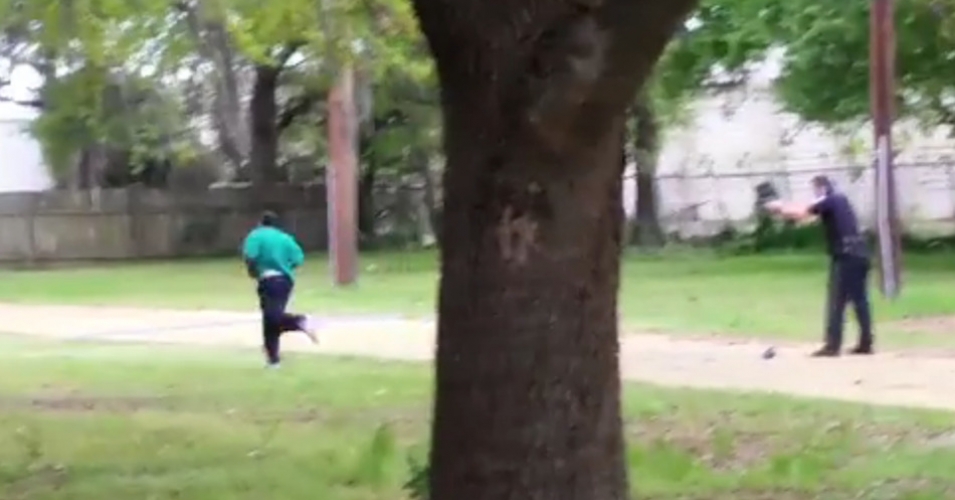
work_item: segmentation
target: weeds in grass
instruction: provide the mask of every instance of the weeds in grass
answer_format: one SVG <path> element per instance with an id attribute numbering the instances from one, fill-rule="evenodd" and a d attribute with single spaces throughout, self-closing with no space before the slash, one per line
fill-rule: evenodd
<path id="1" fill-rule="evenodd" d="M 397 463 L 399 456 L 398 444 L 394 432 L 389 424 L 381 424 L 376 429 L 370 441 L 360 450 L 349 482 L 353 484 L 359 484 L 378 489 L 395 482 L 399 475 Z"/>
<path id="2" fill-rule="evenodd" d="M 409 496 L 411 500 L 430 500 L 429 482 L 430 468 L 426 461 L 419 458 L 413 454 L 409 454 L 406 460 L 408 472 L 408 477 L 403 485 L 403 489 Z"/>

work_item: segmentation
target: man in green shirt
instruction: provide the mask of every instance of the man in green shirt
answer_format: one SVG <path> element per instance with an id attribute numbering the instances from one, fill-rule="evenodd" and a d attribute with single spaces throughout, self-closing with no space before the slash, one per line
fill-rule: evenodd
<path id="1" fill-rule="evenodd" d="M 263 344 L 269 367 L 277 368 L 280 364 L 280 338 L 283 333 L 290 331 L 300 331 L 306 334 L 313 343 L 318 343 L 317 338 L 308 317 L 301 315 L 288 313 L 286 309 L 294 287 L 296 270 L 304 263 L 304 252 L 293 236 L 279 228 L 277 215 L 267 211 L 262 217 L 260 224 L 246 236 L 243 246 L 243 255 L 249 276 L 257 281 L 257 288 L 262 314 Z"/>

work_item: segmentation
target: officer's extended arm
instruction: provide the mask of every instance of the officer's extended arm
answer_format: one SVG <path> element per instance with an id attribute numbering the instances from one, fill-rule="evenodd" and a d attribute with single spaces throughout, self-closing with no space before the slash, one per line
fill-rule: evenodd
<path id="1" fill-rule="evenodd" d="M 773 200 L 764 204 L 764 207 L 771 212 L 781 217 L 797 221 L 805 221 L 811 219 L 815 216 L 812 209 L 813 205 L 809 205 L 790 202 L 784 202 L 780 200 Z"/>

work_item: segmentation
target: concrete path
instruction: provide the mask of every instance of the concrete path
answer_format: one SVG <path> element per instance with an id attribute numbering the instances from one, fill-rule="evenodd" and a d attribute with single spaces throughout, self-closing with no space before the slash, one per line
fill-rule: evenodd
<path id="1" fill-rule="evenodd" d="M 955 410 L 955 358 L 929 353 L 918 354 L 890 353 L 863 358 L 811 359 L 806 356 L 812 346 L 794 345 L 778 346 L 776 359 L 764 360 L 761 356 L 767 345 L 717 339 L 695 340 L 679 339 L 661 335 L 628 335 L 622 340 L 621 365 L 623 378 L 662 385 L 772 392 L 883 404 Z M 255 347 L 259 346 L 257 314 L 210 311 L 182 311 L 80 307 L 0 305 L 0 330 L 10 333 L 76 340 L 101 341 L 124 341 Z M 302 337 L 289 336 L 286 348 L 330 355 L 348 355 L 405 360 L 428 361 L 433 355 L 434 327 L 432 322 L 394 318 L 324 318 L 321 330 L 322 344 L 315 348 Z"/>

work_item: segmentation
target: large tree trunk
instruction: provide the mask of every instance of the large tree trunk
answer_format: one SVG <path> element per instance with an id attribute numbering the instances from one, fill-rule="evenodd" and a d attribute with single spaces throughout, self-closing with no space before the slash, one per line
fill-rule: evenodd
<path id="1" fill-rule="evenodd" d="M 435 57 L 442 89 L 447 165 L 444 182 L 436 389 L 430 481 L 432 500 L 621 500 L 628 497 L 621 418 L 616 307 L 622 215 L 620 170 L 625 107 L 649 73 L 675 27 L 692 7 L 693 0 L 496 1 L 478 0 L 415 0 L 416 10 Z"/>
<path id="2" fill-rule="evenodd" d="M 276 100 L 276 94 L 280 69 L 274 66 L 258 65 L 255 69 L 255 80 L 250 105 L 250 126 L 251 134 L 250 171 L 253 184 L 258 185 L 268 185 L 277 183 L 282 180 L 277 166 L 279 142 L 278 117 L 278 106 Z"/>
<path id="3" fill-rule="evenodd" d="M 659 217 L 659 202 L 656 175 L 660 146 L 660 132 L 658 119 L 648 96 L 643 92 L 631 108 L 632 117 L 634 121 L 633 134 L 633 144 L 636 162 L 635 187 L 635 215 L 633 241 L 637 246 L 658 247 L 665 243 L 665 235 Z"/>

